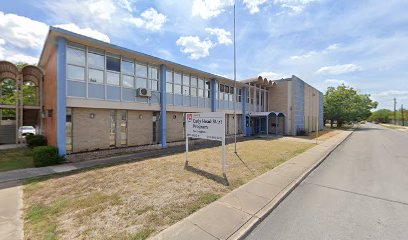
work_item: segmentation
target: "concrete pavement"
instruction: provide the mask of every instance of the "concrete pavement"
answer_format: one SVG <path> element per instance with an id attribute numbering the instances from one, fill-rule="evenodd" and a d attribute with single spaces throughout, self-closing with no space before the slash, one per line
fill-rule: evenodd
<path id="1" fill-rule="evenodd" d="M 320 144 L 309 150 L 289 160 L 283 164 L 260 176 L 240 187 L 216 201 L 203 208 L 153 237 L 154 240 L 175 239 L 179 240 L 186 239 L 201 239 L 205 240 L 228 239 L 238 239 L 248 233 L 253 226 L 259 222 L 271 211 L 313 170 L 341 143 L 351 134 L 351 131 L 345 131 Z"/>
<path id="2" fill-rule="evenodd" d="M 16 240 L 23 239 L 23 223 L 21 218 L 22 202 L 22 191 L 21 187 L 18 183 L 11 182 L 0 184 L 0 240 Z"/>
<path id="3" fill-rule="evenodd" d="M 364 124 L 354 132 L 352 136 L 340 146 L 311 174 L 269 215 L 248 235 L 246 239 L 390 239 L 408 239 L 408 133 L 397 131 L 373 124 Z"/>

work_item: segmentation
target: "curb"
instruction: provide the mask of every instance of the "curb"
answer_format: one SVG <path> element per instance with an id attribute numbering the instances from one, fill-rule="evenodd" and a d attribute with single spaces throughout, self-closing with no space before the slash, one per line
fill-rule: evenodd
<path id="1" fill-rule="evenodd" d="M 288 186 L 279 193 L 267 206 L 269 206 L 269 210 L 268 208 L 261 217 L 257 218 L 253 217 L 247 221 L 244 225 L 229 237 L 227 238 L 230 240 L 241 240 L 248 236 L 272 211 L 279 206 L 280 203 L 298 186 L 299 186 L 302 181 L 308 176 L 335 150 L 351 136 L 354 132 L 356 128 L 353 128 L 351 132 L 343 139 L 338 143 L 329 151 L 323 156 L 313 165 L 299 177 L 295 180 Z"/>

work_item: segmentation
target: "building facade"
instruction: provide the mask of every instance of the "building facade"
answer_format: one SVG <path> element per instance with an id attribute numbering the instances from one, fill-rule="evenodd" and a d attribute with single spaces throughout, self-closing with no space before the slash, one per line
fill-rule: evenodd
<path id="1" fill-rule="evenodd" d="M 162 59 L 57 28 L 51 26 L 39 62 L 39 67 L 44 74 L 40 99 L 40 120 L 41 132 L 45 134 L 49 145 L 57 146 L 61 154 L 65 154 L 105 149 L 160 144 L 164 148 L 171 142 L 182 141 L 185 137 L 185 112 L 205 112 L 214 111 L 226 113 L 226 135 L 234 135 L 235 123 L 237 127 L 237 134 L 251 135 L 258 134 L 297 134 L 293 130 L 301 127 L 305 128 L 305 123 L 313 125 L 313 118 L 305 118 L 300 114 L 314 114 L 318 112 L 315 107 L 309 107 L 304 99 L 310 97 L 309 93 L 318 94 L 314 89 L 309 92 L 303 81 L 297 78 L 290 88 L 284 86 L 283 81 L 271 81 L 260 77 L 248 80 L 236 82 L 230 79 L 195 69 Z M 234 108 L 237 116 L 234 120 Z M 280 91 L 286 91 L 286 96 Z"/>

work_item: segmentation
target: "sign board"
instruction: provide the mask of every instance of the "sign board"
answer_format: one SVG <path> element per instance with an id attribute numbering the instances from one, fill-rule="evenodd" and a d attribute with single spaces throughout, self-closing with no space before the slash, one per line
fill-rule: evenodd
<path id="1" fill-rule="evenodd" d="M 186 113 L 186 120 L 185 118 L 186 126 L 186 161 L 185 166 L 188 166 L 188 150 L 189 152 L 188 144 L 189 138 L 195 138 L 211 140 L 218 141 L 222 141 L 222 168 L 224 177 L 226 177 L 226 169 L 225 146 L 225 113 L 219 112 L 203 112 L 201 113 Z"/>
<path id="2" fill-rule="evenodd" d="M 225 113 L 215 112 L 207 112 L 203 113 L 186 113 L 186 137 L 205 139 L 212 140 L 221 141 L 225 140 Z"/>

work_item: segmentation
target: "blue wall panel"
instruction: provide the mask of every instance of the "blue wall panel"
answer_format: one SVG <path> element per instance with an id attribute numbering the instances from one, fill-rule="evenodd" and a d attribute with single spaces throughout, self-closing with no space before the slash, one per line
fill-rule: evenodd
<path id="1" fill-rule="evenodd" d="M 173 105 L 173 94 L 167 93 L 166 94 L 166 104 L 169 105 Z"/>
<path id="2" fill-rule="evenodd" d="M 152 91 L 151 103 L 154 104 L 160 104 L 160 92 Z"/>
<path id="3" fill-rule="evenodd" d="M 204 108 L 205 106 L 205 100 L 207 99 L 199 97 L 198 100 L 199 105 L 197 105 L 201 108 Z"/>
<path id="4" fill-rule="evenodd" d="M 111 86 L 107 86 L 107 99 L 120 101 L 121 99 L 121 91 L 120 87 Z"/>
<path id="5" fill-rule="evenodd" d="M 192 96 L 190 100 L 191 101 L 190 105 L 193 107 L 197 107 L 198 105 L 198 99 L 199 98 L 195 97 Z"/>
<path id="6" fill-rule="evenodd" d="M 324 97 L 323 93 L 319 93 L 319 121 L 320 129 L 323 129 L 324 125 Z"/>
<path id="7" fill-rule="evenodd" d="M 135 97 L 136 102 L 145 103 L 149 102 L 148 101 L 148 98 L 146 97 Z"/>
<path id="8" fill-rule="evenodd" d="M 88 98 L 92 98 L 103 99 L 105 98 L 105 89 L 104 85 L 97 84 L 93 84 L 89 83 L 88 86 Z"/>
<path id="9" fill-rule="evenodd" d="M 205 106 L 206 108 L 210 108 L 211 110 L 211 99 L 209 98 L 205 98 Z"/>
<path id="10" fill-rule="evenodd" d="M 174 100 L 174 105 L 179 106 L 183 105 L 182 104 L 182 97 L 184 96 L 176 94 L 173 96 L 175 97 Z"/>
<path id="11" fill-rule="evenodd" d="M 86 97 L 86 87 L 85 82 L 69 81 L 67 81 L 67 96 L 78 97 Z"/>
<path id="12" fill-rule="evenodd" d="M 136 91 L 135 89 L 123 88 L 122 89 L 122 95 L 123 101 L 126 101 L 135 102 Z"/>
<path id="13" fill-rule="evenodd" d="M 304 123 L 304 83 L 303 81 L 296 78 L 293 78 L 294 90 L 294 130 L 293 128 L 295 134 L 298 129 L 303 129 L 305 128 Z"/>
<path id="14" fill-rule="evenodd" d="M 183 96 L 183 106 L 190 106 L 190 97 L 188 96 Z"/>

